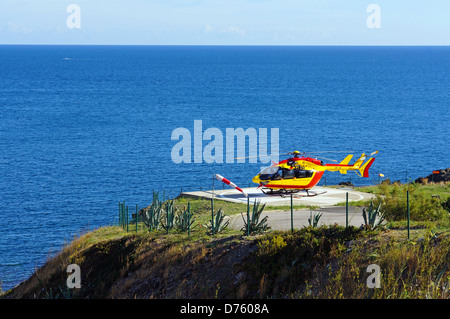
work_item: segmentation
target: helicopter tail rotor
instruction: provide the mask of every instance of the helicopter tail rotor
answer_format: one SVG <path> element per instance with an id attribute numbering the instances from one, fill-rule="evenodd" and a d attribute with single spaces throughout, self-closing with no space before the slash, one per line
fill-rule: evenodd
<path id="1" fill-rule="evenodd" d="M 368 161 L 363 164 L 363 162 L 366 158 L 367 157 L 363 152 L 363 154 L 357 162 L 355 165 L 358 164 L 357 170 L 356 172 L 360 174 L 361 177 L 369 177 L 369 169 L 375 160 L 375 158 L 371 156 L 373 156 L 378 153 L 378 150 L 375 151 L 369 154 L 370 157 Z"/>
<path id="2" fill-rule="evenodd" d="M 365 177 L 365 178 L 369 177 L 369 169 L 372 164 L 375 160 L 375 158 L 370 158 L 367 162 L 362 165 L 358 170 L 361 175 L 361 177 Z"/>

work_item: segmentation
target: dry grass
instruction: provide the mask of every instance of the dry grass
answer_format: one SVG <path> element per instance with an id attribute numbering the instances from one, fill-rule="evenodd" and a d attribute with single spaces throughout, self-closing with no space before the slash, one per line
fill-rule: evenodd
<path id="1" fill-rule="evenodd" d="M 242 267 L 251 277 L 247 286 L 246 297 L 270 297 L 344 299 L 361 299 L 374 298 L 379 299 L 428 298 L 437 299 L 450 299 L 450 235 L 448 230 L 438 230 L 431 228 L 417 230 L 416 239 L 407 241 L 404 230 L 379 231 L 375 233 L 359 232 L 351 232 L 346 234 L 344 229 L 324 227 L 320 230 L 304 229 L 293 234 L 284 232 L 267 235 L 259 240 L 258 249 Z M 366 268 L 372 264 L 378 265 L 381 271 L 380 288 L 368 288 L 367 281 L 370 274 Z"/>
<path id="2" fill-rule="evenodd" d="M 371 249 L 366 248 L 364 243 L 352 247 L 351 251 L 343 255 L 335 269 L 329 272 L 327 280 L 321 284 L 325 289 L 315 288 L 316 293 L 308 296 L 320 298 L 368 298 L 395 299 L 450 298 L 450 241 L 448 237 L 439 239 L 435 238 L 429 234 L 419 242 L 389 240 L 381 242 Z M 381 270 L 380 288 L 368 288 L 367 283 L 368 276 L 367 267 L 371 263 L 379 266 Z"/>

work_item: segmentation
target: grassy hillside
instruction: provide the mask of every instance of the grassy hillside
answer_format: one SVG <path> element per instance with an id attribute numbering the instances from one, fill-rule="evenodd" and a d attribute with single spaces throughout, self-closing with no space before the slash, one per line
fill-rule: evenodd
<path id="1" fill-rule="evenodd" d="M 205 226 L 211 216 L 210 201 L 189 199 L 196 221 L 189 237 L 187 232 L 172 230 L 168 234 L 164 229 L 149 231 L 143 223 L 138 223 L 138 233 L 131 226 L 129 232 L 118 226 L 104 227 L 76 238 L 57 255 L 51 258 L 27 280 L 15 288 L 2 294 L 4 298 L 228 298 L 450 298 L 450 233 L 448 211 L 444 209 L 448 194 L 448 184 L 441 189 L 423 189 L 417 185 L 415 206 L 432 197 L 432 205 L 424 207 L 411 223 L 411 235 L 408 241 L 405 220 L 395 214 L 384 226 L 371 231 L 361 228 L 336 226 L 306 227 L 293 231 L 270 231 L 256 236 L 247 236 L 241 231 L 227 229 L 212 237 Z M 67 266 L 74 263 L 79 265 L 81 270 L 81 289 L 68 289 L 66 283 L 68 275 Z M 390 192 L 396 192 L 394 199 L 403 192 L 393 185 L 373 187 L 370 191 L 377 193 L 381 204 L 386 206 L 386 213 L 393 209 L 385 200 Z M 380 288 L 368 288 L 367 280 L 371 274 L 366 267 L 372 264 L 378 265 L 381 271 Z M 226 214 L 246 211 L 246 205 L 216 202 L 215 207 L 221 207 Z M 182 209 L 187 203 L 188 199 L 177 199 L 174 204 Z M 423 221 L 424 215 L 433 217 Z M 440 191 L 438 199 L 434 194 Z"/>

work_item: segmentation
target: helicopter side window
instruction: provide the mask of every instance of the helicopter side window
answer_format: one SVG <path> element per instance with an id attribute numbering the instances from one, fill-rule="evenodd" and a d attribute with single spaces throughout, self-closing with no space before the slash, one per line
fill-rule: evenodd
<path id="1" fill-rule="evenodd" d="M 281 180 L 283 177 L 283 169 L 280 168 L 277 172 L 273 175 L 272 180 Z"/>
<path id="2" fill-rule="evenodd" d="M 304 170 L 295 170 L 295 177 L 298 178 L 305 178 L 306 176 L 306 174 Z"/>
<path id="3" fill-rule="evenodd" d="M 271 179 L 274 174 L 278 171 L 278 167 L 270 166 L 272 167 L 268 167 L 262 170 L 260 174 L 260 179 L 263 180 L 267 180 Z"/>
<path id="4" fill-rule="evenodd" d="M 295 173 L 294 170 L 285 170 L 284 173 L 284 179 L 293 179 L 295 177 Z"/>
<path id="5" fill-rule="evenodd" d="M 298 178 L 307 178 L 312 177 L 313 173 L 313 171 L 311 170 L 295 170 L 295 177 Z"/>

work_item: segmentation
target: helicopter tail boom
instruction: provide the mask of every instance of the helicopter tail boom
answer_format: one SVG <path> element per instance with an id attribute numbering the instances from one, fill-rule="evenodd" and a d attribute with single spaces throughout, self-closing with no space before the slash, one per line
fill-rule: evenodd
<path id="1" fill-rule="evenodd" d="M 367 155 L 363 153 L 355 162 L 353 165 L 348 165 L 353 155 L 349 155 L 345 158 L 338 164 L 326 164 L 326 170 L 334 171 L 338 171 L 342 174 L 347 174 L 347 171 L 350 170 L 354 171 L 362 177 L 368 177 L 369 175 L 368 171 L 373 162 L 376 158 L 371 157 L 364 163 L 367 157 Z M 371 156 L 379 152 L 377 151 L 370 154 Z"/>

